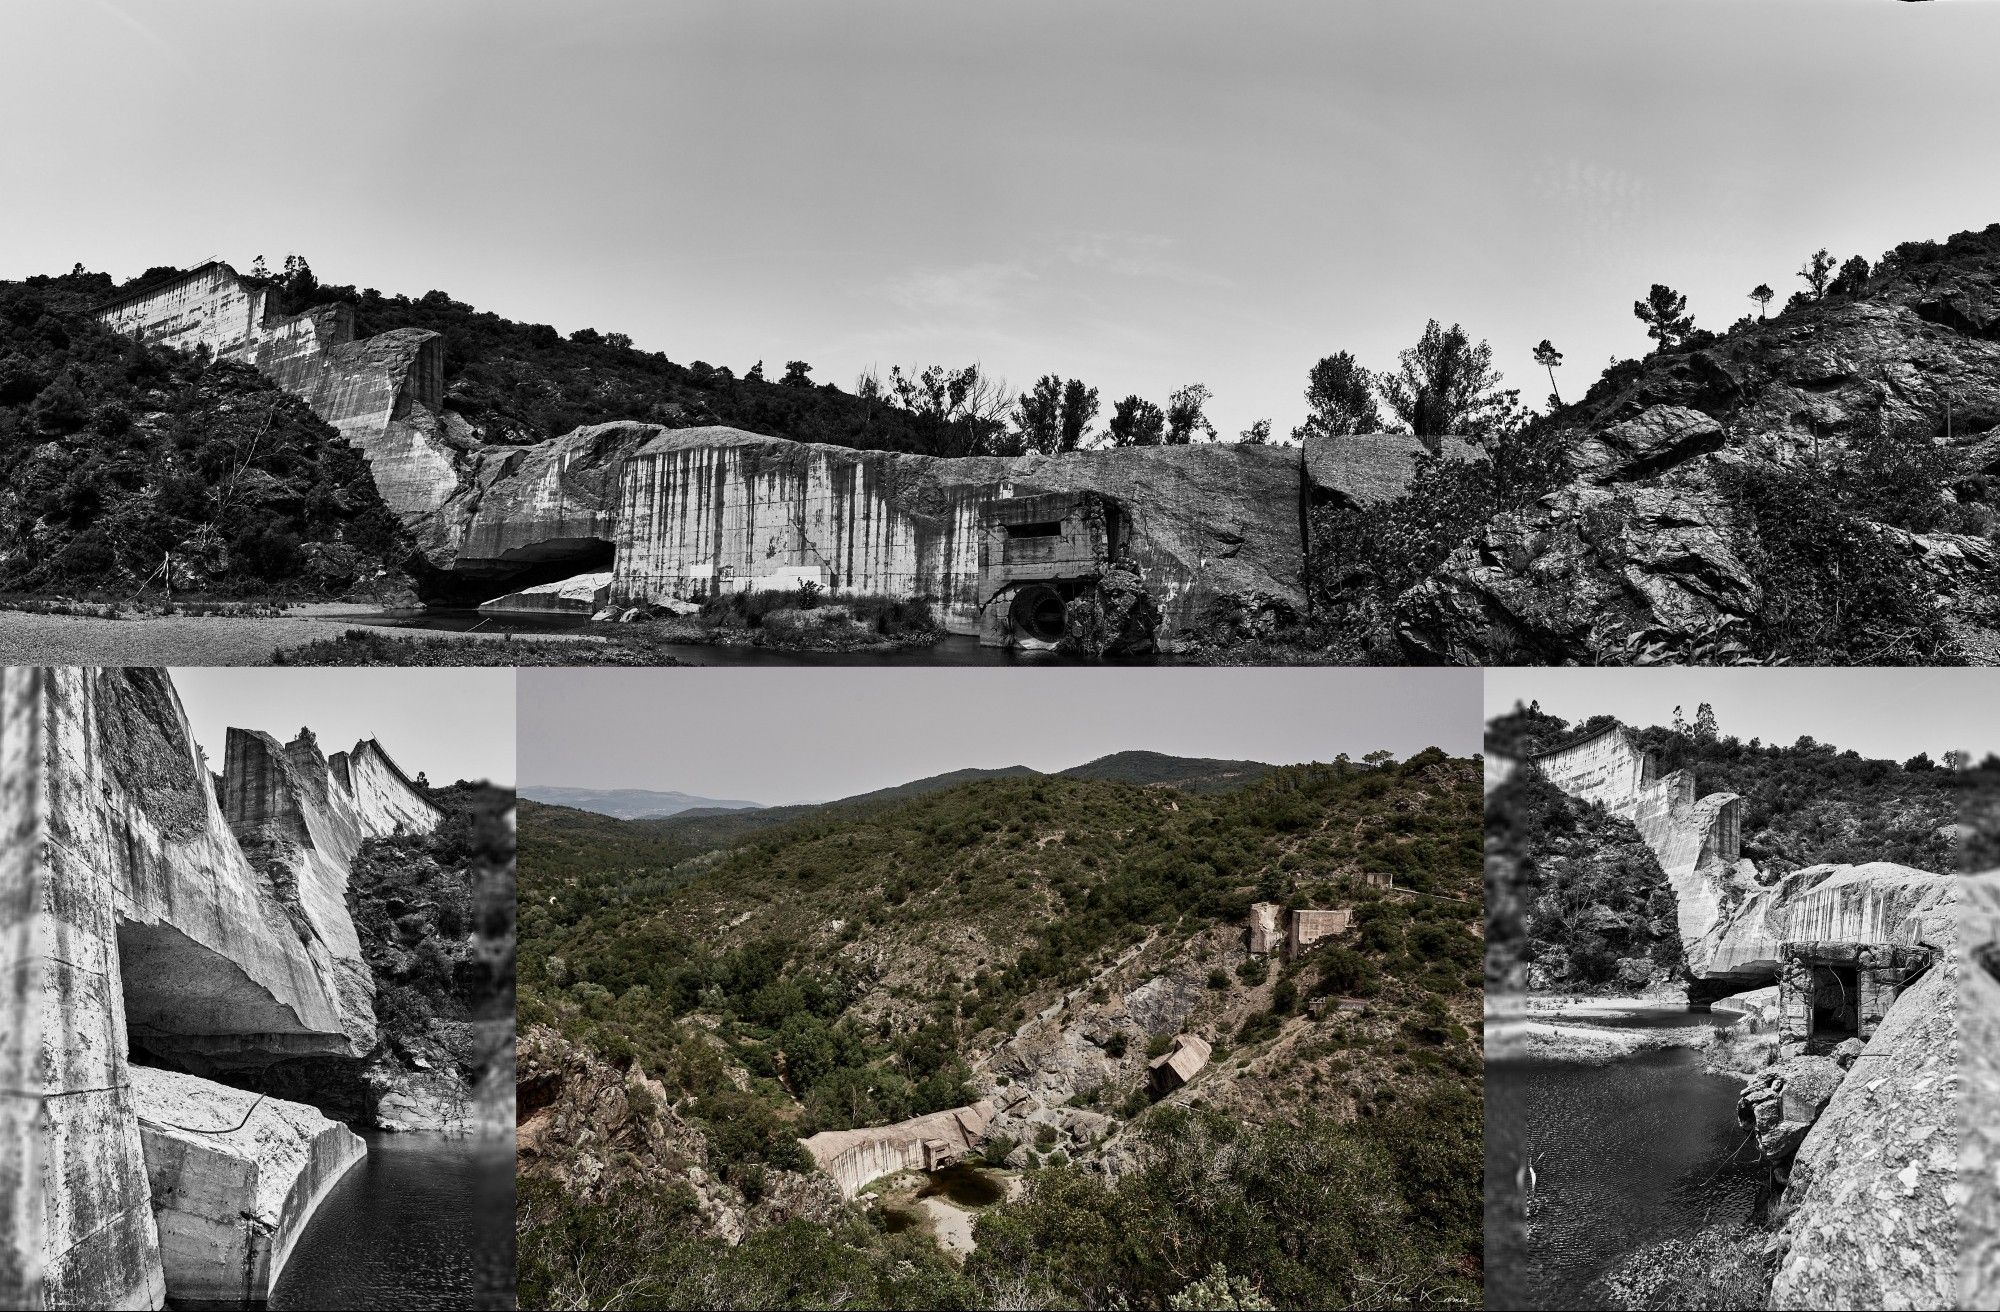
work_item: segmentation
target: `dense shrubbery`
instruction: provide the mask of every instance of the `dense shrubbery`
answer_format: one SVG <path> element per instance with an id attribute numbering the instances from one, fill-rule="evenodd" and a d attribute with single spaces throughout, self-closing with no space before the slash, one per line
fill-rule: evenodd
<path id="1" fill-rule="evenodd" d="M 1965 659 L 1917 564 L 1873 526 L 1878 523 L 1916 533 L 1980 531 L 1985 525 L 1975 512 L 1939 494 L 1953 472 L 1952 457 L 1923 434 L 1881 434 L 1854 438 L 1833 455 L 1794 466 L 1737 465 L 1718 476 L 1743 525 L 1737 549 L 1766 598 L 1754 621 L 1753 636 L 1760 653 L 1801 664 L 1850 665 L 1955 664 Z"/>
<path id="2" fill-rule="evenodd" d="M 161 566 L 172 551 L 177 592 L 318 595 L 345 591 L 408 559 L 411 544 L 381 501 L 363 458 L 305 405 L 245 366 L 144 347 L 97 324 L 88 311 L 114 291 L 108 276 L 81 272 L 0 286 L 0 590 L 134 590 L 145 580 L 162 585 Z"/>
<path id="3" fill-rule="evenodd" d="M 659 353 L 636 350 L 625 335 L 582 329 L 564 338 L 551 326 L 515 322 L 432 291 L 420 297 L 385 296 L 373 289 L 316 285 L 289 300 L 287 309 L 340 301 L 355 307 L 358 333 L 365 336 L 400 328 L 428 329 L 445 335 L 446 407 L 461 413 L 492 442 L 535 442 L 587 424 L 632 420 L 680 426 L 717 422 L 765 434 L 866 449 L 928 451 L 933 437 L 918 417 L 880 397 L 860 397 L 794 373 L 782 381 L 764 381 L 699 361 L 682 366 Z"/>

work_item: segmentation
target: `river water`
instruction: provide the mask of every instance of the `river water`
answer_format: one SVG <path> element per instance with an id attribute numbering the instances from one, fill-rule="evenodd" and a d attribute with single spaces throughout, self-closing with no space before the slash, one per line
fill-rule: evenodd
<path id="1" fill-rule="evenodd" d="M 674 643 L 663 649 L 683 664 L 701 667 L 792 666 L 928 666 L 967 667 L 1005 666 L 1034 667 L 1080 664 L 1157 664 L 1157 659 L 1089 663 L 1048 651 L 1025 651 L 981 645 L 975 636 L 949 635 L 931 644 L 878 651 L 834 652 L 787 651 L 757 646 L 695 643 Z M 474 610 L 435 609 L 407 614 L 356 612 L 354 622 L 371 626 L 420 629 L 439 632 L 511 633 L 526 637 L 581 631 L 589 622 L 585 616 L 521 614 L 486 616 Z"/>
<path id="2" fill-rule="evenodd" d="M 301 1236 L 267 1304 L 271 1309 L 494 1309 L 514 1306 L 514 1165 L 511 1139 L 472 1140 L 428 1134 L 395 1134 L 360 1129 L 368 1154 L 334 1186 Z"/>
<path id="3" fill-rule="evenodd" d="M 1664 1240 L 1690 1236 L 1705 1226 L 1750 1220 L 1757 1206 L 1764 1175 L 1735 1117 L 1741 1081 L 1704 1072 L 1701 1052 L 1686 1047 L 1651 1050 L 1601 1065 L 1541 1060 L 1491 1061 L 1486 1065 L 1487 1307 L 1501 1309 L 1602 1307 L 1591 1286 L 1629 1252 Z M 1615 1029 L 1729 1024 L 1735 1017 L 1661 1009 L 1594 1016 L 1588 1022 Z M 1525 1227 L 1507 1224 L 1510 1212 L 1519 1207 Z M 1522 1168 L 1530 1163 L 1536 1175 L 1531 1188 Z"/>

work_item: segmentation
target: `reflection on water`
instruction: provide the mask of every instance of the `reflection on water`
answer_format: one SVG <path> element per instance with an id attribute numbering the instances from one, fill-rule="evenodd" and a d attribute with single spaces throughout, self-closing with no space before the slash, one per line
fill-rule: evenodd
<path id="1" fill-rule="evenodd" d="M 369 1153 L 335 1185 L 301 1236 L 271 1296 L 272 1309 L 365 1309 L 512 1308 L 514 1301 L 514 1200 L 512 1143 L 504 1139 L 470 1140 L 423 1134 L 390 1134 L 362 1129 Z"/>
<path id="2" fill-rule="evenodd" d="M 1540 1061 L 1492 1061 L 1486 1066 L 1487 1307 L 1568 1309 L 1595 1306 L 1589 1287 L 1625 1255 L 1638 1248 L 1714 1225 L 1750 1220 L 1757 1206 L 1763 1174 L 1734 1114 L 1740 1081 L 1705 1073 L 1700 1052 L 1675 1048 L 1646 1052 L 1603 1065 Z M 1633 1016 L 1630 1026 L 1651 1029 L 1663 1024 L 1727 1023 L 1732 1019 L 1676 1011 Z"/>

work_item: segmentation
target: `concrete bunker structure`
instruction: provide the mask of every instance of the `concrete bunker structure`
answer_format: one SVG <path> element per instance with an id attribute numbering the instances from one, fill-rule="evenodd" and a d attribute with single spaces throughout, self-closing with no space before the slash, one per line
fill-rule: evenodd
<path id="1" fill-rule="evenodd" d="M 987 1135 L 997 1114 L 993 1103 L 983 1099 L 967 1106 L 934 1113 L 886 1126 L 821 1132 L 801 1141 L 820 1169 L 834 1179 L 844 1199 L 854 1199 L 870 1182 L 906 1170 L 930 1172 L 967 1159 Z"/>
<path id="2" fill-rule="evenodd" d="M 1295 909 L 1286 921 L 1281 905 L 1274 903 L 1256 903 L 1250 910 L 1248 933 L 1248 948 L 1253 955 L 1264 955 L 1281 949 L 1287 957 L 1296 957 L 1323 939 L 1345 932 L 1352 924 L 1352 910 L 1348 908 L 1330 909 Z"/>
<path id="3" fill-rule="evenodd" d="M 6 763 L 10 861 L 0 863 L 0 948 L 9 952 L 0 1000 L 0 1052 L 9 1069 L 0 1164 L 20 1163 L 4 1205 L 15 1220 L 0 1238 L 0 1306 L 158 1308 L 167 1300 L 263 1300 L 324 1191 L 360 1156 L 361 1140 L 311 1108 L 266 1098 L 228 1135 L 219 1109 L 249 1105 L 253 1096 L 210 1077 L 297 1055 L 360 1057 L 376 1043 L 373 989 L 345 903 L 345 875 L 364 838 L 437 823 L 437 814 L 372 742 L 323 759 L 307 734 L 284 747 L 263 735 L 233 731 L 224 775 L 211 777 L 164 671 L 66 668 L 0 669 L 0 759 Z"/>
<path id="4" fill-rule="evenodd" d="M 1870 1040 L 1899 995 L 1931 966 L 1933 955 L 1931 948 L 1867 943 L 1806 941 L 1786 943 L 1781 950 L 1783 963 L 1779 978 L 1779 1055 L 1823 1054 L 1846 1039 Z"/>

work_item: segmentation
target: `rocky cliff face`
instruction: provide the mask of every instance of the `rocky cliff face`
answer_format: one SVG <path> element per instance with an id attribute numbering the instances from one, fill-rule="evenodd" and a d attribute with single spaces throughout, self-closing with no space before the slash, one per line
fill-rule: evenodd
<path id="1" fill-rule="evenodd" d="M 1742 325 L 1707 345 L 1614 367 L 1582 403 L 1563 412 L 1575 479 L 1524 511 L 1498 514 L 1397 605 L 1399 634 L 1414 651 L 1433 659 L 1463 662 L 1630 660 L 1627 642 L 1638 633 L 1711 660 L 1726 656 L 1704 640 L 1720 626 L 1759 618 L 1769 607 L 1753 561 L 1757 534 L 1728 490 L 1731 470 L 1789 469 L 1839 456 L 1856 443 L 1881 432 L 1934 448 L 1941 470 L 1927 478 L 1932 496 L 1949 504 L 1988 507 L 1984 486 L 2000 457 L 2000 230 L 1954 238 L 1950 254 L 1917 252 L 1887 263 L 1858 295 L 1831 297 L 1769 320 Z M 1880 522 L 1858 529 L 1873 538 L 1867 549 L 1899 562 L 1952 614 L 1974 623 L 1994 591 L 2000 556 L 1979 530 L 1911 532 Z"/>

